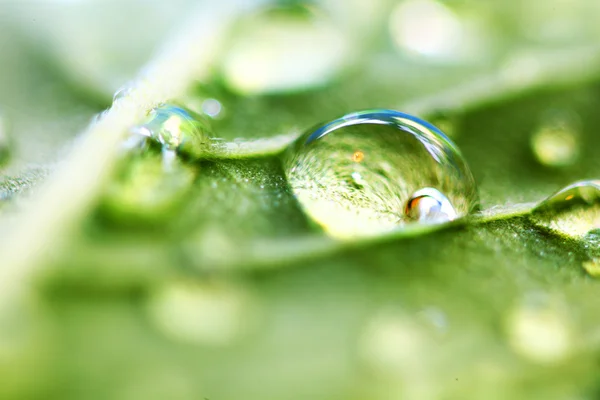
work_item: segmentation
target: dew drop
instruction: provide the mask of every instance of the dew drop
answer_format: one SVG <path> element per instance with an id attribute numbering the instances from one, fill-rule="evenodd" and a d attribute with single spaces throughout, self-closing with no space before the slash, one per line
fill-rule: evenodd
<path id="1" fill-rule="evenodd" d="M 286 174 L 292 190 L 307 214 L 334 237 L 347 238 L 375 235 L 409 225 L 442 223 L 464 216 L 476 209 L 478 205 L 477 191 L 471 172 L 456 146 L 440 131 L 431 124 L 410 115 L 390 110 L 368 110 L 347 115 L 303 135 L 288 152 L 286 158 Z"/>
<path id="2" fill-rule="evenodd" d="M 225 80 L 229 87 L 240 93 L 247 94 L 274 93 L 286 91 L 304 90 L 325 84 L 339 72 L 344 65 L 351 48 L 346 37 L 331 20 L 314 8 L 295 6 L 271 7 L 251 16 L 241 23 L 225 57 L 222 67 Z"/>
<path id="3" fill-rule="evenodd" d="M 541 202 L 533 210 L 531 218 L 535 223 L 546 227 L 572 237 L 582 238 L 592 230 L 600 228 L 600 180 L 588 180 L 576 182 L 562 189 Z"/>
<path id="4" fill-rule="evenodd" d="M 147 121 L 141 125 L 132 129 L 133 133 L 147 137 L 161 144 L 165 149 L 192 156 L 199 156 L 204 153 L 208 145 L 210 130 L 207 122 L 200 116 L 190 111 L 178 106 L 170 104 L 163 104 L 150 111 Z"/>
<path id="5" fill-rule="evenodd" d="M 558 115 L 551 118 L 544 118 L 544 122 L 539 126 L 531 138 L 531 148 L 536 159 L 543 165 L 550 167 L 563 167 L 571 165 L 576 161 L 579 154 L 579 131 L 577 122 L 574 117 L 570 117 L 567 115 Z"/>

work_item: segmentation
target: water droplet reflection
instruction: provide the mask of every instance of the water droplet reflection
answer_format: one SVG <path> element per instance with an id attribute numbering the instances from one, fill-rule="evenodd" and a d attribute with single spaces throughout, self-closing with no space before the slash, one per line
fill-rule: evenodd
<path id="1" fill-rule="evenodd" d="M 600 180 L 590 180 L 573 183 L 547 198 L 534 208 L 531 218 L 536 223 L 569 236 L 576 237 L 584 237 L 589 231 L 600 228 Z"/>
<path id="2" fill-rule="evenodd" d="M 410 115 L 390 110 L 371 110 L 347 115 L 302 136 L 289 151 L 286 158 L 286 172 L 291 188 L 307 214 L 333 236 L 347 238 L 374 235 L 412 224 L 434 224 L 449 221 L 468 214 L 477 207 L 477 191 L 469 168 L 455 145 L 440 131 L 430 124 Z"/>

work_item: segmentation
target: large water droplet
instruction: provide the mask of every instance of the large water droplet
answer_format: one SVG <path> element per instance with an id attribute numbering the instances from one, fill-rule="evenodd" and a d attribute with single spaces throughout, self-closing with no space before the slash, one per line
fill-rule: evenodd
<path id="1" fill-rule="evenodd" d="M 246 94 L 268 93 L 306 89 L 326 84 L 344 65 L 350 49 L 346 38 L 333 22 L 323 17 L 321 13 L 309 8 L 288 6 L 271 8 L 250 17 L 241 23 L 236 35 L 224 59 L 223 74 L 226 82 L 235 91 Z"/>
<path id="2" fill-rule="evenodd" d="M 564 188 L 547 198 L 534 208 L 532 215 L 532 220 L 538 224 L 562 233 L 569 236 L 581 238 L 585 236 L 589 231 L 600 228 L 600 180 L 588 180 L 574 183 Z"/>
<path id="3" fill-rule="evenodd" d="M 208 145 L 210 129 L 203 117 L 181 107 L 170 104 L 163 104 L 151 110 L 147 121 L 141 125 L 133 129 L 134 133 L 148 137 L 162 145 L 165 149 L 197 157 L 203 154 L 206 150 Z"/>
<path id="4" fill-rule="evenodd" d="M 347 115 L 302 136 L 289 151 L 286 160 L 286 172 L 291 187 L 307 214 L 333 236 L 347 238 L 375 235 L 401 227 L 416 224 L 434 224 L 449 221 L 467 214 L 476 209 L 478 202 L 477 190 L 471 172 L 456 146 L 440 131 L 432 125 L 413 116 L 392 110 L 370 110 Z"/>

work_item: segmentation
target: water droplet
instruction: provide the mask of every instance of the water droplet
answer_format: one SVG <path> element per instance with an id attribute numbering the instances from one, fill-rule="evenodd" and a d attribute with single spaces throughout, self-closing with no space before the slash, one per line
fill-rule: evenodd
<path id="1" fill-rule="evenodd" d="M 466 163 L 456 146 L 440 131 L 430 124 L 410 115 L 390 110 L 370 110 L 347 115 L 302 136 L 288 152 L 286 160 L 286 172 L 291 188 L 307 214 L 333 236 L 347 238 L 374 235 L 412 224 L 434 224 L 448 221 L 464 216 L 477 208 L 478 197 L 473 177 Z"/>
<path id="2" fill-rule="evenodd" d="M 555 115 L 551 118 L 544 118 L 544 122 L 539 126 L 531 138 L 531 146 L 535 157 L 543 165 L 551 167 L 562 167 L 572 165 L 577 159 L 579 152 L 579 143 L 578 124 L 574 117 L 570 117 L 565 114 L 560 115 Z"/>
<path id="3" fill-rule="evenodd" d="M 315 12 L 313 8 L 292 6 L 270 8 L 254 15 L 242 22 L 226 56 L 222 67 L 225 80 L 230 87 L 240 93 L 248 94 L 269 93 L 307 89 L 323 85 L 336 75 L 345 64 L 350 48 L 346 38 L 336 25 L 319 12 Z"/>
<path id="4" fill-rule="evenodd" d="M 480 55 L 485 52 L 485 46 L 482 46 L 481 40 L 484 36 L 480 29 L 470 21 L 460 17 L 452 10 L 441 2 L 433 0 L 408 0 L 399 3 L 390 16 L 389 27 L 392 38 L 400 50 L 414 56 L 418 56 L 437 61 L 453 62 L 460 61 Z"/>
<path id="5" fill-rule="evenodd" d="M 563 360 L 570 352 L 573 345 L 571 328 L 569 322 L 559 304 L 546 296 L 536 295 L 526 300 L 521 304 L 512 309 L 507 316 L 506 325 L 509 346 L 519 355 L 540 364 L 551 364 Z"/>
<path id="6" fill-rule="evenodd" d="M 149 316 L 159 330 L 172 339 L 184 342 L 216 346 L 229 345 L 241 336 L 256 320 L 255 299 L 239 288 L 223 284 L 209 283 L 176 282 L 166 285 L 152 295 L 148 304 Z"/>
<path id="7" fill-rule="evenodd" d="M 146 122 L 132 129 L 133 133 L 150 138 L 159 143 L 167 149 L 180 153 L 197 157 L 203 154 L 208 146 L 210 129 L 206 121 L 200 116 L 179 106 L 168 104 L 163 104 L 153 109 L 152 109 Z"/>
<path id="8" fill-rule="evenodd" d="M 564 188 L 547 198 L 534 208 L 531 218 L 535 223 L 573 237 L 583 237 L 592 230 L 600 228 L 600 180 L 589 180 L 574 183 Z"/>

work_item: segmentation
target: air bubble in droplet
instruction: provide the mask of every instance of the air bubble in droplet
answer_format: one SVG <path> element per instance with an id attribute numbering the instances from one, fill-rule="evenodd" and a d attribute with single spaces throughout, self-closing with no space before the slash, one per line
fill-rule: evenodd
<path id="1" fill-rule="evenodd" d="M 592 230 L 600 228 L 600 180 L 589 180 L 576 182 L 562 189 L 544 200 L 534 208 L 531 218 L 536 224 L 541 225 L 571 237 L 583 237 Z"/>
<path id="2" fill-rule="evenodd" d="M 198 156 L 204 153 L 208 144 L 210 130 L 206 121 L 201 117 L 179 106 L 168 104 L 163 104 L 151 110 L 147 121 L 141 125 L 134 128 L 133 132 L 142 136 L 146 136 L 163 145 L 166 149 L 193 156 Z"/>
<path id="3" fill-rule="evenodd" d="M 542 164 L 549 167 L 564 167 L 573 164 L 577 159 L 579 152 L 579 142 L 578 125 L 575 119 L 566 115 L 562 115 L 551 118 L 545 118 L 531 138 L 531 148 L 536 159 Z"/>
<path id="4" fill-rule="evenodd" d="M 302 136 L 288 152 L 286 158 L 286 172 L 291 188 L 307 214 L 333 236 L 347 238 L 375 235 L 401 227 L 418 224 L 433 224 L 450 221 L 468 214 L 477 208 L 478 200 L 477 191 L 471 172 L 456 146 L 440 131 L 431 124 L 410 115 L 390 110 L 371 110 L 347 115 Z"/>
<path id="5" fill-rule="evenodd" d="M 410 197 L 406 204 L 405 213 L 408 218 L 414 221 L 435 221 L 446 222 L 456 219 L 457 215 L 452 205 L 445 195 L 436 189 L 432 188 L 425 188 L 417 191 Z"/>

